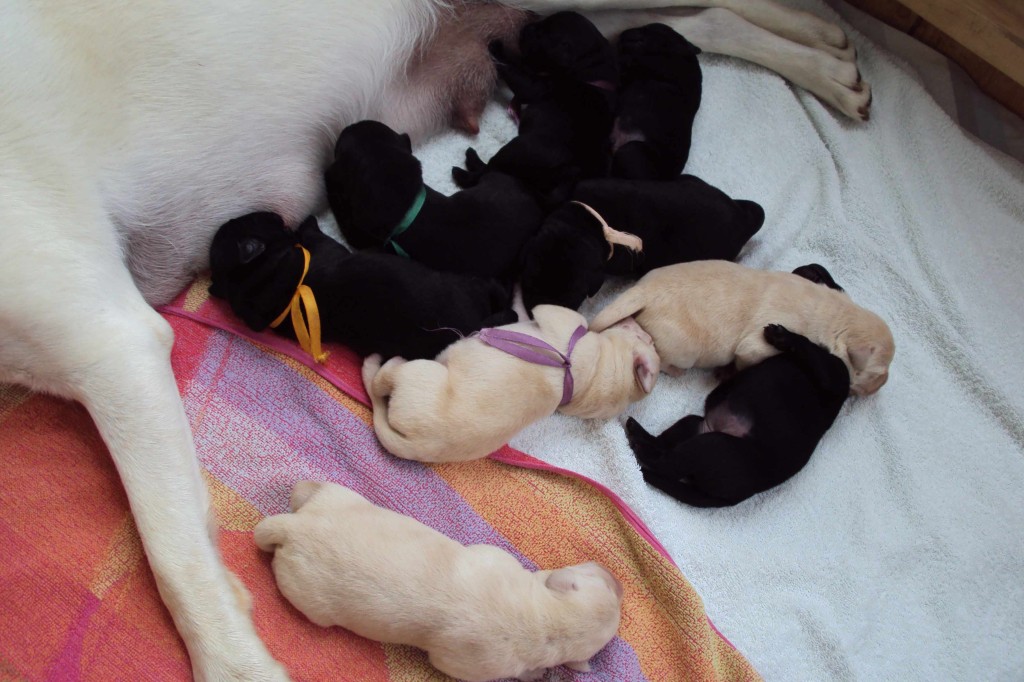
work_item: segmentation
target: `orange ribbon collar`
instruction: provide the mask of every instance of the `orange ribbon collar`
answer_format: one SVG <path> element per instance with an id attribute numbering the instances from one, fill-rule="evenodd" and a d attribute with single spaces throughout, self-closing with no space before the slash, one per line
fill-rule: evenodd
<path id="1" fill-rule="evenodd" d="M 297 243 L 295 246 L 302 251 L 304 259 L 303 271 L 293 296 L 288 306 L 277 319 L 271 323 L 270 328 L 276 328 L 290 315 L 294 332 L 302 349 L 313 357 L 318 363 L 322 363 L 326 360 L 328 353 L 323 351 L 321 345 L 321 327 L 318 307 L 312 289 L 303 282 L 308 272 L 310 260 L 310 254 L 307 249 Z M 307 326 L 306 316 L 309 320 Z"/>

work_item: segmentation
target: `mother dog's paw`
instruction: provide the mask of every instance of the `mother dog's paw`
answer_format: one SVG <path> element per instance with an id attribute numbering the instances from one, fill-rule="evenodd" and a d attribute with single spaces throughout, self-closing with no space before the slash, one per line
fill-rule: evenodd
<path id="1" fill-rule="evenodd" d="M 822 100 L 850 118 L 861 121 L 869 120 L 872 95 L 870 85 L 863 80 L 857 63 L 840 59 L 820 50 L 814 50 L 805 61 L 791 63 L 786 65 L 793 70 L 783 74 L 796 84 L 810 91 Z"/>

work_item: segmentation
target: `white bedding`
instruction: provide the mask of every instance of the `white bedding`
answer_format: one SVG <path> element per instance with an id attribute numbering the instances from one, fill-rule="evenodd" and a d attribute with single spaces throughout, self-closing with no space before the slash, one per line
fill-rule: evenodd
<path id="1" fill-rule="evenodd" d="M 888 320 L 898 344 L 890 381 L 876 396 L 850 400 L 805 469 L 792 480 L 733 509 L 690 509 L 644 484 L 618 422 L 585 422 L 556 414 L 515 438 L 513 446 L 606 484 L 640 514 L 701 594 L 711 619 L 769 680 L 937 680 L 1024 679 L 1024 363 L 1017 351 L 1024 343 L 1024 166 L 966 136 L 933 101 L 907 66 L 854 31 L 863 75 L 874 87 L 872 121 L 855 125 L 763 68 L 724 57 L 703 54 L 704 93 L 687 170 L 735 196 L 759 201 L 767 213 L 766 224 L 740 257 L 748 266 L 785 270 L 810 262 L 822 262 L 857 301 Z M 499 105 L 491 105 L 477 140 L 450 132 L 419 148 L 430 184 L 441 191 L 454 191 L 448 172 L 470 143 L 486 158 L 516 132 Z M 679 380 L 662 375 L 653 394 L 628 412 L 657 433 L 685 414 L 699 412 L 714 383 L 709 372 L 694 371 Z M 616 281 L 582 310 L 590 317 L 626 285 Z M 795 4 L 836 20 L 832 10 L 817 0 Z"/>

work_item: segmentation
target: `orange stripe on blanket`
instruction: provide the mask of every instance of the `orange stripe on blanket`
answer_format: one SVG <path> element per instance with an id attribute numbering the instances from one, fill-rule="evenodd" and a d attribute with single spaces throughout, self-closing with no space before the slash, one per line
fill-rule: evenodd
<path id="1" fill-rule="evenodd" d="M 143 564 L 144 553 L 133 518 L 130 512 L 126 512 L 121 523 L 114 533 L 109 545 L 90 585 L 90 589 L 98 598 L 103 599 L 115 584 L 133 571 L 138 570 Z"/>
<path id="2" fill-rule="evenodd" d="M 678 569 L 635 532 L 610 501 L 582 481 L 548 472 L 530 471 L 486 459 L 470 463 L 435 465 L 434 469 L 495 529 L 542 568 L 553 568 L 595 560 L 606 566 L 623 583 L 625 600 L 619 634 L 637 653 L 645 676 L 658 682 L 676 680 L 755 680 L 759 678 L 742 656 L 715 634 L 707 620 L 700 596 L 679 576 Z M 495 483 L 500 481 L 500 490 L 495 491 Z"/>
<path id="3" fill-rule="evenodd" d="M 453 682 L 453 678 L 444 674 L 429 664 L 426 653 L 424 651 L 407 646 L 388 644 L 384 646 L 390 671 L 390 682 Z"/>

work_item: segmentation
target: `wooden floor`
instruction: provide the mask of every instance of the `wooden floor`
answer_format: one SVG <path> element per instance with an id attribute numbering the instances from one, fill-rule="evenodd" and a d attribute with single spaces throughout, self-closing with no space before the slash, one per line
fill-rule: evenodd
<path id="1" fill-rule="evenodd" d="M 851 5 L 918 39 L 958 63 L 978 84 L 981 90 L 1024 119 L 1024 0 L 845 0 Z"/>

